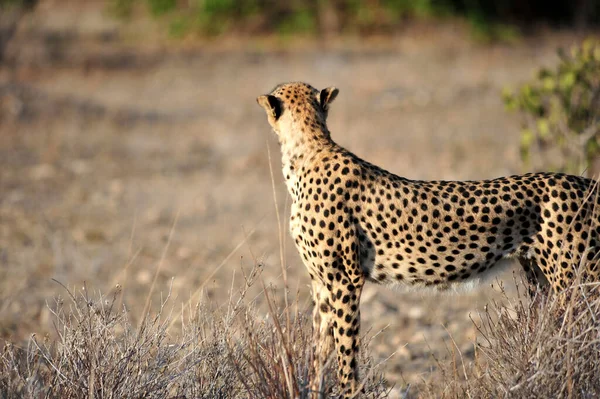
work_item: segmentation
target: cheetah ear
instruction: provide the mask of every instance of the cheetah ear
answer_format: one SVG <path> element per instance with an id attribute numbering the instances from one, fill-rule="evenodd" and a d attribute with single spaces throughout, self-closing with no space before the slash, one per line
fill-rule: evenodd
<path id="1" fill-rule="evenodd" d="M 279 99 L 272 95 L 262 95 L 257 97 L 257 101 L 274 120 L 277 121 L 281 115 L 282 111 L 282 105 Z"/>
<path id="2" fill-rule="evenodd" d="M 333 102 L 337 96 L 339 92 L 338 88 L 333 87 L 329 87 L 322 90 L 321 90 L 319 98 L 321 106 L 323 110 L 324 111 L 328 111 L 329 105 L 329 104 Z"/>

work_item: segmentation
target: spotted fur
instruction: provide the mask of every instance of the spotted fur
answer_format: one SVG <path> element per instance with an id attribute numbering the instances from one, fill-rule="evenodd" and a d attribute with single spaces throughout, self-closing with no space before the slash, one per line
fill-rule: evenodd
<path id="1" fill-rule="evenodd" d="M 284 177 L 293 202 L 290 223 L 292 237 L 310 275 L 315 303 L 313 322 L 315 341 L 314 375 L 318 376 L 333 347 L 337 356 L 339 380 L 346 397 L 352 397 L 358 386 L 357 358 L 360 322 L 359 300 L 366 280 L 388 284 L 445 289 L 475 280 L 489 272 L 501 258 L 513 257 L 519 260 L 534 290 L 540 285 L 548 285 L 557 290 L 565 288 L 585 263 L 584 277 L 598 280 L 598 258 L 600 254 L 600 200 L 593 188 L 596 182 L 582 177 L 550 173 L 536 173 L 479 181 L 416 181 L 397 176 L 361 159 L 332 141 L 326 122 L 329 106 L 339 93 L 335 87 L 319 91 L 305 83 L 287 83 L 275 87 L 271 93 L 257 98 L 280 142 Z M 313 378 L 312 389 L 318 389 L 318 378 Z"/>

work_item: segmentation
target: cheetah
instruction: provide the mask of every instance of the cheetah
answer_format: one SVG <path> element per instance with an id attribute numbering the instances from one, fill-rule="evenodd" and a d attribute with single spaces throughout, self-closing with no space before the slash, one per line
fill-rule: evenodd
<path id="1" fill-rule="evenodd" d="M 360 317 L 359 302 L 365 281 L 418 288 L 429 287 L 442 290 L 480 279 L 491 271 L 499 260 L 506 257 L 516 258 L 523 267 L 530 287 L 550 287 L 554 290 L 564 289 L 581 268 L 586 278 L 598 280 L 598 259 L 600 255 L 600 200 L 593 180 L 577 176 L 553 173 L 535 173 L 478 181 L 417 181 L 398 176 L 363 160 L 334 141 L 326 124 L 329 108 L 339 92 L 334 86 L 318 91 L 308 84 L 297 82 L 277 85 L 270 94 L 258 96 L 257 101 L 266 111 L 268 121 L 280 143 L 283 173 L 288 190 L 292 198 L 290 232 L 311 279 L 313 300 L 314 376 L 318 376 L 334 347 L 338 363 L 338 379 L 345 399 L 356 395 L 358 387 L 358 363 Z M 310 388 L 315 395 L 320 383 L 313 377 Z"/>

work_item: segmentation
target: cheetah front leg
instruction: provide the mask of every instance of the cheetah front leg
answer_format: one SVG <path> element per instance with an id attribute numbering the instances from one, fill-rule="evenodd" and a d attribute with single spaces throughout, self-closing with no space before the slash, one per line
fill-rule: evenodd
<path id="1" fill-rule="evenodd" d="M 330 293 L 333 321 L 332 325 L 333 329 L 333 335 L 338 363 L 338 377 L 344 398 L 352 398 L 357 394 L 358 384 L 358 362 L 360 323 L 360 313 L 359 306 L 364 280 L 363 276 L 354 275 L 352 278 L 344 272 L 340 283 L 333 284 Z"/>
<path id="2" fill-rule="evenodd" d="M 315 278 L 312 282 L 312 294 L 314 302 L 313 317 L 313 334 L 314 338 L 313 345 L 313 353 L 314 357 L 312 373 L 313 372 L 310 386 L 311 396 L 316 399 L 324 396 L 326 393 L 322 391 L 323 387 L 324 367 L 328 360 L 333 348 L 332 313 L 333 309 L 331 308 L 329 292 L 322 282 Z"/>
<path id="3" fill-rule="evenodd" d="M 308 233 L 317 237 L 321 245 L 316 246 L 301 235 L 295 240 L 297 245 L 311 276 L 315 308 L 313 312 L 313 332 L 315 337 L 314 350 L 313 378 L 310 387 L 313 397 L 318 397 L 321 384 L 321 371 L 326 363 L 334 345 L 338 366 L 338 378 L 344 399 L 355 397 L 358 385 L 358 361 L 360 322 L 359 304 L 365 277 L 360 267 L 358 256 L 359 249 L 358 240 L 354 231 L 350 229 L 336 229 L 332 221 L 327 230 L 314 232 Z"/>
<path id="4" fill-rule="evenodd" d="M 534 299 L 538 293 L 546 294 L 549 289 L 549 284 L 547 279 L 543 273 L 540 269 L 535 260 L 523 257 L 519 257 L 518 260 L 525 272 L 527 283 L 528 294 L 530 299 Z"/>

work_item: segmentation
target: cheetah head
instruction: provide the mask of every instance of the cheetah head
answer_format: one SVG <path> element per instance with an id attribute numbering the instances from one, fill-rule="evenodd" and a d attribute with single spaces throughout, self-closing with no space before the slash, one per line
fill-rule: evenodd
<path id="1" fill-rule="evenodd" d="M 275 87 L 270 94 L 262 95 L 257 98 L 257 102 L 265 109 L 269 123 L 277 135 L 281 135 L 281 132 L 295 131 L 299 124 L 314 122 L 322 124 L 324 127 L 327 117 L 329 106 L 337 96 L 339 92 L 338 88 L 332 87 L 326 88 L 320 91 L 305 83 L 297 82 L 281 84 Z"/>

